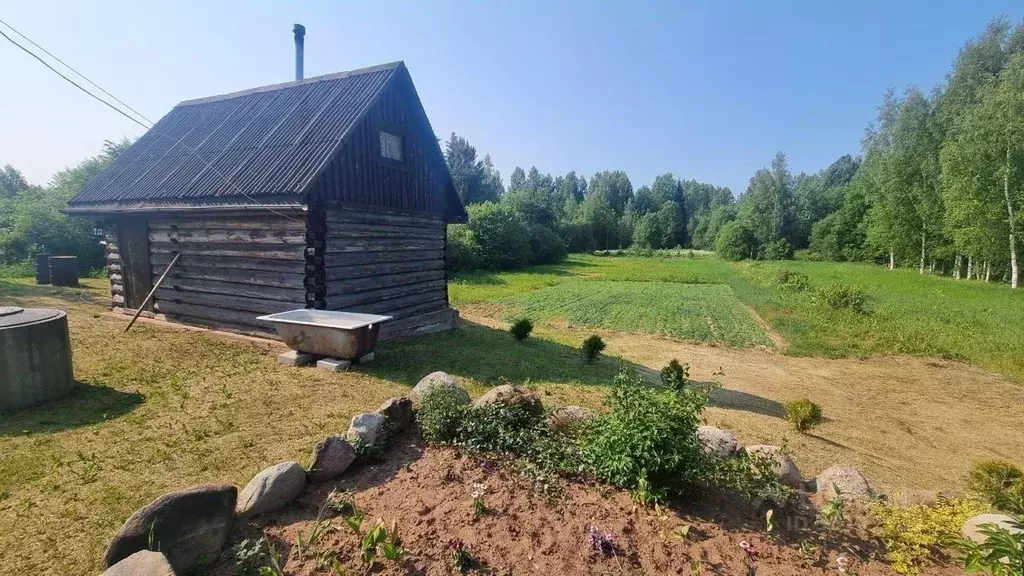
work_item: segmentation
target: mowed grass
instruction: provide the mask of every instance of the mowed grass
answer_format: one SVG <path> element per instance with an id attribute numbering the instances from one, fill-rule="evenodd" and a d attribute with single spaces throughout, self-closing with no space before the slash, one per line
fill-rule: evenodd
<path id="1" fill-rule="evenodd" d="M 728 286 L 717 284 L 687 284 L 667 282 L 643 282 L 588 280 L 574 280 L 499 300 L 508 318 L 520 316 L 542 321 L 602 328 L 626 332 L 638 332 L 676 337 L 682 339 L 735 346 L 770 345 L 770 341 L 748 312 L 742 306 Z"/>
<path id="2" fill-rule="evenodd" d="M 381 344 L 375 364 L 344 373 L 278 366 L 274 351 L 251 343 L 140 322 L 127 334 L 120 333 L 128 319 L 106 311 L 107 280 L 85 280 L 86 288 L 66 289 L 34 286 L 30 280 L 0 280 L 0 305 L 44 306 L 68 310 L 77 388 L 71 397 L 0 417 L 0 574 L 99 574 L 101 556 L 110 538 L 131 513 L 163 493 L 202 483 L 231 483 L 242 488 L 257 471 L 281 461 L 295 460 L 307 466 L 312 446 L 326 435 L 345 432 L 353 414 L 375 410 L 388 397 L 405 395 L 424 374 L 445 369 L 466 383 L 474 397 L 503 380 L 537 387 L 549 404 L 570 403 L 575 392 L 611 382 L 619 362 L 609 357 L 588 365 L 579 351 L 554 341 L 538 339 L 521 344 L 501 330 L 471 325 L 457 331 L 416 340 Z"/>

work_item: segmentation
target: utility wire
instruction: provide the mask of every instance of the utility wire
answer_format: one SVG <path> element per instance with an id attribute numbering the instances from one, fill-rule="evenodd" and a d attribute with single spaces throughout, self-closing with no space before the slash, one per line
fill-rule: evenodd
<path id="1" fill-rule="evenodd" d="M 174 141 L 176 146 L 180 146 L 200 160 L 208 168 L 219 176 L 240 194 L 252 202 L 258 208 L 262 208 L 286 219 L 294 221 L 298 220 L 268 206 L 260 205 L 259 201 L 242 190 L 225 175 L 204 158 L 195 150 L 183 143 L 183 139 L 178 139 L 154 129 L 152 122 L 119 99 L 33 41 L 29 38 L 5 22 L 0 19 L 0 22 L 44 52 L 49 55 L 79 76 L 148 122 L 149 126 L 116 106 L 93 93 L 65 75 L 32 51 L 13 39 L 0 29 L 0 35 L 20 49 L 34 58 L 60 77 L 94 99 L 102 103 L 116 112 L 152 133 Z"/>
<path id="2" fill-rule="evenodd" d="M 154 122 L 141 113 L 100 86 L 81 73 L 69 64 L 58 57 L 25 35 L 5 21 L 0 18 L 0 23 L 56 61 L 77 75 L 112 99 L 126 108 L 137 116 L 150 124 L 154 124 Z"/>

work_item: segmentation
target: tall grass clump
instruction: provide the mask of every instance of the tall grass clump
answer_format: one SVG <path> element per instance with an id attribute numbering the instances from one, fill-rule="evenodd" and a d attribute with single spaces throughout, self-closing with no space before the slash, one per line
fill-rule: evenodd
<path id="1" fill-rule="evenodd" d="M 863 291 L 856 287 L 844 284 L 836 284 L 823 287 L 817 291 L 816 299 L 825 305 L 836 310 L 849 310 L 859 314 L 863 314 L 867 312 L 866 307 L 867 297 Z"/>

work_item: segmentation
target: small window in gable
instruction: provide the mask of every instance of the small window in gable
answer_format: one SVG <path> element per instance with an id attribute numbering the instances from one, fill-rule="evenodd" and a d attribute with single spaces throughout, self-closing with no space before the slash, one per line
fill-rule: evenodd
<path id="1" fill-rule="evenodd" d="M 380 144 L 382 157 L 399 162 L 403 161 L 403 145 L 402 138 L 398 135 L 383 131 L 380 131 Z"/>

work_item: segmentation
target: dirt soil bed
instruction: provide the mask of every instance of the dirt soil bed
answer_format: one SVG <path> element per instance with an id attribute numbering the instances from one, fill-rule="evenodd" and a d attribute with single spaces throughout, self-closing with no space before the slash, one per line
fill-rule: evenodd
<path id="1" fill-rule="evenodd" d="M 865 576 L 893 574 L 876 543 L 869 541 L 864 528 L 854 527 L 827 535 L 813 526 L 813 512 L 808 501 L 776 515 L 777 530 L 771 538 L 764 530 L 764 513 L 741 499 L 722 494 L 698 493 L 658 510 L 637 507 L 627 493 L 603 485 L 567 483 L 556 497 L 548 498 L 530 478 L 517 472 L 514 463 L 498 463 L 448 449 L 426 448 L 415 438 L 401 439 L 383 463 L 361 467 L 338 482 L 310 487 L 297 503 L 282 513 L 263 516 L 236 528 L 232 541 L 266 535 L 281 554 L 286 574 L 330 574 L 329 570 L 317 568 L 317 557 L 333 550 L 349 573 L 414 574 L 454 574 L 444 545 L 454 537 L 464 541 L 476 561 L 472 573 L 499 574 L 752 574 L 741 542 L 750 542 L 756 554 L 753 573 L 765 575 L 838 574 L 836 559 L 842 552 L 855 560 L 856 573 Z M 333 528 L 306 558 L 300 558 L 294 543 L 307 534 L 332 489 L 352 491 L 356 507 L 366 513 L 365 529 L 382 519 L 387 525 L 396 520 L 405 554 L 400 562 L 379 561 L 369 569 L 359 559 L 359 539 L 340 517 L 327 513 Z M 591 527 L 614 534 L 618 542 L 614 556 L 603 557 L 587 545 L 587 534 Z M 487 484 L 485 500 L 489 513 L 475 521 L 471 494 L 475 484 Z M 961 573 L 952 566 L 926 565 L 925 574 L 950 575 Z M 234 574 L 230 554 L 225 554 L 213 573 Z M 863 524 L 863 517 L 852 509 L 853 524 Z M 676 533 L 683 526 L 691 527 L 685 539 Z M 806 541 L 802 554 L 799 542 Z"/>

